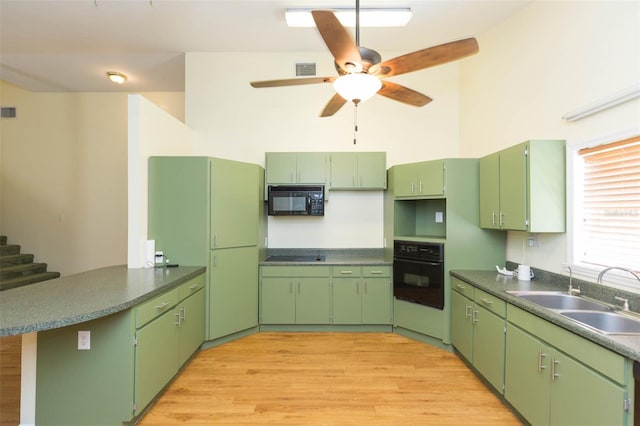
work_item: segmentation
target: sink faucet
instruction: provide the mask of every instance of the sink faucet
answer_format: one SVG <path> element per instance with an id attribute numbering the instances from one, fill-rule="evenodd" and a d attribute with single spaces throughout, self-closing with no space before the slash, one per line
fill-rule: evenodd
<path id="1" fill-rule="evenodd" d="M 572 283 L 572 270 L 571 266 L 567 266 L 568 269 L 570 274 L 569 277 L 569 282 L 568 293 L 569 295 L 573 295 L 580 294 L 581 292 L 579 288 L 573 288 Z"/>
<path id="2" fill-rule="evenodd" d="M 602 284 L 602 279 L 606 272 L 613 269 L 621 270 L 627 272 L 631 274 L 640 282 L 640 275 L 639 275 L 634 271 L 628 268 L 617 266 L 612 266 L 604 269 L 600 272 L 597 278 L 597 282 L 598 284 Z"/>

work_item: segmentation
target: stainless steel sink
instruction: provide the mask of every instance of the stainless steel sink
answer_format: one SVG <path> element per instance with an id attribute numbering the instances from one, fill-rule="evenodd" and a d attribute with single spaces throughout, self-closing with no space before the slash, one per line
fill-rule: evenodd
<path id="1" fill-rule="evenodd" d="M 507 291 L 507 293 L 514 295 L 546 308 L 556 310 L 578 310 L 601 311 L 610 311 L 611 309 L 608 305 L 581 297 L 559 292 L 533 291 Z"/>
<path id="2" fill-rule="evenodd" d="M 597 330 L 606 334 L 640 334 L 640 319 L 636 319 L 620 314 L 612 312 L 592 311 L 569 311 L 565 312 L 561 312 L 561 314 L 582 324 Z"/>

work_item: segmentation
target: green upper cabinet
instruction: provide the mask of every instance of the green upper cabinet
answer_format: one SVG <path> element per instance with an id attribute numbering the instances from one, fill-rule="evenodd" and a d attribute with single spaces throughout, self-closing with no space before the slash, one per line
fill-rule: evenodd
<path id="1" fill-rule="evenodd" d="M 331 153 L 331 179 L 330 188 L 333 190 L 365 190 L 386 189 L 386 153 L 382 152 L 364 152 L 360 153 L 352 152 Z"/>
<path id="2" fill-rule="evenodd" d="M 228 160 L 212 158 L 210 164 L 211 191 L 213 195 L 210 197 L 211 207 L 211 248 L 222 248 L 248 246 L 257 245 L 259 206 L 257 201 L 259 197 L 259 189 L 256 183 L 259 178 L 258 174 L 262 171 L 256 165 Z"/>
<path id="3" fill-rule="evenodd" d="M 156 248 L 163 251 L 174 263 L 196 265 L 208 265 L 208 249 L 257 245 L 258 223 L 262 196 L 259 183 L 262 170 L 260 166 L 230 160 L 204 157 L 150 157 L 149 165 L 148 236 L 156 241 Z"/>
<path id="4" fill-rule="evenodd" d="M 267 152 L 265 155 L 266 180 L 266 185 L 283 184 L 326 184 L 328 175 L 329 154 L 320 152 Z"/>
<path id="5" fill-rule="evenodd" d="M 531 140 L 481 158 L 479 166 L 480 190 L 480 223 L 482 228 L 526 231 L 531 232 L 565 232 L 565 142 L 561 140 Z"/>
<path id="6" fill-rule="evenodd" d="M 394 193 L 395 197 L 421 197 L 442 196 L 445 192 L 445 160 L 434 160 L 425 162 L 405 164 L 396 166 L 395 171 Z"/>

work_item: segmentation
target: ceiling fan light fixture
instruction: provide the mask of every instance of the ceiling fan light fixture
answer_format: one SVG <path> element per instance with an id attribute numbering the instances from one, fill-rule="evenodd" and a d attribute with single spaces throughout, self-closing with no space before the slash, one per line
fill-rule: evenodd
<path id="1" fill-rule="evenodd" d="M 127 80 L 127 76 L 125 74 L 118 72 L 110 71 L 106 73 L 107 76 L 113 83 L 118 84 L 122 84 Z"/>
<path id="2" fill-rule="evenodd" d="M 410 8 L 377 8 L 375 9 L 360 9 L 360 27 L 405 27 L 413 15 Z M 285 19 L 289 27 L 315 27 L 316 25 L 311 13 L 311 9 L 285 9 Z M 334 14 L 343 26 L 348 27 L 355 27 L 355 9 L 334 9 Z"/>
<path id="3" fill-rule="evenodd" d="M 356 103 L 362 102 L 367 100 L 374 96 L 382 87 L 382 81 L 375 76 L 364 73 L 355 73 L 351 74 L 347 74 L 337 78 L 333 84 L 335 90 L 345 100 Z"/>

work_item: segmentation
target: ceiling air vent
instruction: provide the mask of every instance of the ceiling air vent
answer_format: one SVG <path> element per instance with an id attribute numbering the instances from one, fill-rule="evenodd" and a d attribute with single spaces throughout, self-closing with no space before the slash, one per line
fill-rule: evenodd
<path id="1" fill-rule="evenodd" d="M 296 63 L 296 76 L 315 76 L 316 74 L 316 64 L 314 63 Z"/>
<path id="2" fill-rule="evenodd" d="M 0 108 L 1 114 L 1 118 L 15 118 L 16 116 L 16 107 L 2 107 Z"/>

